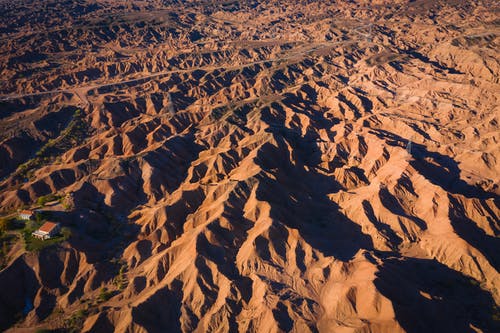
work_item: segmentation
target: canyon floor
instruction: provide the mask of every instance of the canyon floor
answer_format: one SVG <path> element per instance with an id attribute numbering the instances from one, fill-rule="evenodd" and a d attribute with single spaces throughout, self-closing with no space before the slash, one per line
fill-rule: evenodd
<path id="1" fill-rule="evenodd" d="M 0 0 L 0 331 L 33 332 L 40 328 L 60 332 L 389 332 L 500 332 L 500 130 L 500 4 L 491 0 L 238 1 Z M 63 236 L 44 242 L 33 240 L 30 233 L 46 220 L 61 223 Z M 17 216 L 20 209 L 39 209 L 35 221 L 20 221 Z"/>

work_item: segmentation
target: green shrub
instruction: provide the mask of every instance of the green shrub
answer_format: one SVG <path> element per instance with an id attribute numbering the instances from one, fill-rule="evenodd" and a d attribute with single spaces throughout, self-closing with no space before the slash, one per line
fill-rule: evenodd
<path id="1" fill-rule="evenodd" d="M 76 317 L 79 318 L 85 317 L 87 313 L 86 312 L 85 310 L 81 309 L 79 310 L 77 310 L 75 314 Z"/>
<path id="2" fill-rule="evenodd" d="M 11 230 L 15 228 L 14 220 L 10 218 L 4 218 L 0 219 L 0 232 L 4 233 L 5 232 L 9 230 Z"/>
<path id="3" fill-rule="evenodd" d="M 37 199 L 37 204 L 41 206 L 45 205 L 47 202 L 56 201 L 54 200 L 59 200 L 63 197 L 61 195 L 51 194 L 47 194 L 49 195 L 42 196 Z"/>
<path id="4" fill-rule="evenodd" d="M 44 219 L 45 218 L 44 213 L 40 212 L 36 212 L 35 215 L 35 220 L 37 223 L 41 223 Z"/>
<path id="5" fill-rule="evenodd" d="M 85 320 L 87 313 L 85 310 L 81 309 L 71 315 L 71 317 L 65 320 L 64 325 L 67 330 L 67 332 L 80 332 Z"/>
<path id="6" fill-rule="evenodd" d="M 64 227 L 61 229 L 61 233 L 65 241 L 66 240 L 67 240 L 72 237 L 72 232 L 70 228 Z"/>
<path id="7" fill-rule="evenodd" d="M 126 270 L 127 272 L 128 267 L 126 263 L 122 263 L 119 270 L 117 275 L 114 279 L 114 283 L 118 289 L 118 290 L 123 291 L 128 284 L 128 281 L 125 275 Z"/>
<path id="8" fill-rule="evenodd" d="M 35 157 L 26 162 L 18 167 L 17 171 L 17 175 L 22 178 L 30 178 L 34 170 L 44 165 L 52 162 L 57 156 L 82 142 L 86 136 L 88 131 L 88 126 L 84 120 L 82 115 L 81 110 L 77 109 L 74 114 L 73 118 L 65 129 L 60 134 L 57 138 L 51 139 L 36 152 Z"/>
<path id="9" fill-rule="evenodd" d="M 102 287 L 104 288 L 101 288 L 98 298 L 99 301 L 102 302 L 108 301 L 112 296 L 112 294 L 106 287 Z"/>
<path id="10" fill-rule="evenodd" d="M 66 201 L 62 203 L 63 208 L 67 211 L 68 211 L 72 209 L 72 207 L 71 203 L 70 203 Z"/>
<path id="11" fill-rule="evenodd" d="M 38 219 L 37 217 L 36 221 L 34 221 L 30 220 L 26 222 L 24 230 L 26 230 L 31 233 L 32 232 L 41 226 L 43 219 Z"/>

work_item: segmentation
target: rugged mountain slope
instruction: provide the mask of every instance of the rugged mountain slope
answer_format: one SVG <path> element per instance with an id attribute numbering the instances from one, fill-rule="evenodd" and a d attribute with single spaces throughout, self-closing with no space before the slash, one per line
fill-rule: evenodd
<path id="1" fill-rule="evenodd" d="M 52 217 L 73 232 L 68 241 L 36 252 L 25 252 L 20 243 L 8 246 L 8 264 L 0 273 L 0 327 L 22 332 L 38 327 L 127 332 L 404 332 L 493 332 L 500 329 L 499 188 L 499 9 L 494 1 L 418 1 L 332 1 L 172 2 L 122 1 L 36 2 L 1 2 L 1 78 L 0 206 L 5 215 L 50 194 L 60 195 L 63 205 L 53 207 Z"/>

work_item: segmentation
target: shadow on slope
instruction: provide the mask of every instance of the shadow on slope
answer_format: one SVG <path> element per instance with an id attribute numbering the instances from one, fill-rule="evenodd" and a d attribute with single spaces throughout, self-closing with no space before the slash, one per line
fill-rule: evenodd
<path id="1" fill-rule="evenodd" d="M 157 291 L 145 301 L 132 309 L 132 314 L 134 322 L 143 327 L 147 332 L 154 333 L 168 333 L 181 332 L 181 322 L 180 324 L 182 295 L 166 288 L 164 288 Z"/>
<path id="2" fill-rule="evenodd" d="M 500 323 L 494 319 L 499 310 L 490 294 L 479 287 L 477 282 L 433 260 L 409 258 L 390 258 L 385 260 L 379 271 L 375 280 L 375 284 L 378 290 L 392 301 L 396 317 L 401 326 L 409 333 L 430 332 L 472 332 L 471 324 L 485 332 L 498 332 L 500 328 Z"/>
<path id="3" fill-rule="evenodd" d="M 485 233 L 482 229 L 477 226 L 476 222 L 468 218 L 464 208 L 458 200 L 449 195 L 448 197 L 450 201 L 449 216 L 451 223 L 456 233 L 468 243 L 480 251 L 497 271 L 500 270 L 500 238 L 489 235 Z M 498 221 L 498 218 L 494 212 L 490 212 L 494 220 Z"/>
<path id="4" fill-rule="evenodd" d="M 32 305 L 39 286 L 35 273 L 32 268 L 28 266 L 22 258 L 18 258 L 14 263 L 0 272 L 0 285 L 3 287 L 0 293 L 0 331 L 6 329 L 12 325 L 30 310 L 27 306 Z"/>
<path id="5" fill-rule="evenodd" d="M 469 198 L 487 199 L 492 198 L 497 202 L 500 197 L 494 193 L 485 191 L 477 186 L 473 186 L 459 178 L 461 171 L 457 162 L 448 156 L 435 152 L 428 151 L 424 145 L 412 143 L 412 156 L 415 158 L 409 162 L 416 170 L 432 183 L 441 187 L 446 191 L 455 194 L 459 194 Z M 388 145 L 404 147 L 409 141 L 397 135 L 384 130 L 370 130 L 370 132 L 385 140 Z"/>
<path id="6" fill-rule="evenodd" d="M 288 128 L 283 125 L 277 125 L 278 119 L 264 113 L 262 119 L 272 126 L 268 129 L 274 136 L 277 146 L 269 143 L 262 146 L 255 160 L 264 172 L 259 177 L 259 188 L 257 192 L 257 199 L 268 202 L 271 206 L 271 217 L 289 227 L 298 229 L 302 237 L 314 248 L 319 250 L 327 256 L 333 256 L 342 260 L 350 260 L 359 249 L 369 249 L 373 246 L 371 238 L 363 233 L 360 226 L 356 224 L 340 212 L 338 205 L 329 199 L 328 194 L 337 192 L 343 187 L 331 177 L 326 176 L 316 171 L 316 166 L 320 163 L 321 155 L 316 142 L 317 134 L 312 132 L 302 136 L 298 130 Z M 263 176 L 271 173 L 273 177 Z"/>

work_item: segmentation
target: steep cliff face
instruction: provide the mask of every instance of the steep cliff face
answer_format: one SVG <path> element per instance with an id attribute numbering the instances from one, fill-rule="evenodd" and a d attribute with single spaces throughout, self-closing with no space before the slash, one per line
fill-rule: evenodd
<path id="1" fill-rule="evenodd" d="M 87 332 L 292 332 L 493 332 L 500 329 L 499 223 L 498 126 L 500 84 L 498 6 L 492 1 L 369 1 L 326 3 L 321 1 L 205 3 L 82 1 L 75 4 L 44 1 L 41 10 L 27 0 L 24 5 L 1 3 L 5 19 L 0 25 L 2 63 L 0 136 L 0 205 L 3 213 L 34 203 L 41 197 L 56 193 L 64 205 L 52 206 L 52 217 L 73 233 L 66 242 L 31 253 L 22 250 L 21 243 L 8 245 L 8 264 L 0 273 L 0 328 L 18 331 L 41 327 L 75 329 Z M 34 20 L 20 22 L 17 13 L 25 13 Z"/>

